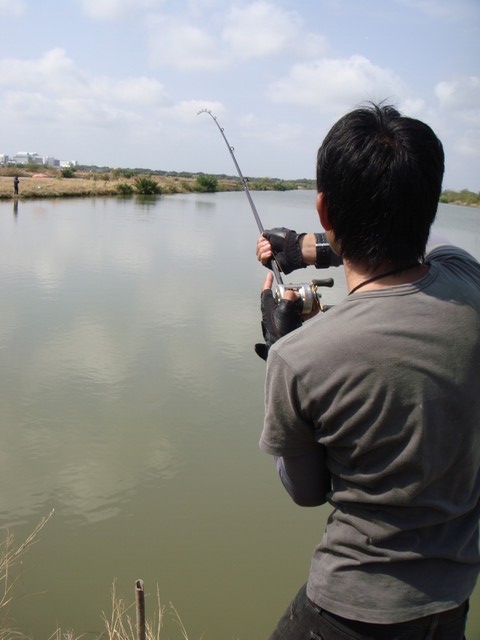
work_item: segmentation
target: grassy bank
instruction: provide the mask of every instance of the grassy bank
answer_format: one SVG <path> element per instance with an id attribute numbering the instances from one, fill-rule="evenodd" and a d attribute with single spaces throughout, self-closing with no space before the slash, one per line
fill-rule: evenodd
<path id="1" fill-rule="evenodd" d="M 35 175 L 19 175 L 19 193 L 18 198 L 47 198 L 70 197 L 111 196 L 120 195 L 123 185 L 129 185 L 135 194 L 135 178 L 116 178 L 108 174 L 89 174 L 80 173 L 71 178 L 65 178 L 60 175 L 48 175 L 48 177 L 35 177 Z M 197 191 L 196 186 L 196 179 L 192 178 L 158 177 L 150 177 L 158 186 L 159 193 L 166 194 L 185 193 Z M 14 197 L 13 190 L 13 178 L 9 176 L 0 176 L 0 199 L 10 199 Z M 217 190 L 235 190 L 241 187 L 238 183 L 232 180 L 219 181 Z"/>
<path id="2" fill-rule="evenodd" d="M 448 190 L 443 191 L 440 198 L 441 203 L 462 205 L 467 206 L 480 207 L 480 193 L 475 193 L 465 189 L 459 192 Z"/>
<path id="3" fill-rule="evenodd" d="M 25 198 L 87 197 L 94 196 L 109 196 L 152 193 L 167 194 L 213 191 L 237 191 L 243 188 L 240 179 L 233 176 L 207 176 L 203 174 L 168 174 L 164 172 L 149 172 L 145 170 L 122 170 L 118 169 L 101 171 L 83 170 L 71 170 L 68 176 L 62 170 L 39 168 L 2 167 L 0 171 L 0 199 Z M 296 189 L 315 189 L 314 180 L 295 180 L 291 181 L 269 178 L 247 178 L 250 190 L 273 190 L 282 191 Z M 18 196 L 14 196 L 13 179 L 17 174 L 20 180 Z"/>
<path id="4" fill-rule="evenodd" d="M 64 177 L 60 171 L 50 169 L 42 174 L 27 169 L 10 167 L 11 168 L 0 168 L 0 200 L 19 198 L 49 198 L 72 197 L 111 196 L 138 194 L 138 181 L 144 180 L 154 185 L 156 193 L 169 194 L 199 192 L 206 191 L 201 186 L 201 178 L 191 174 L 173 175 L 154 173 L 129 172 L 118 170 L 100 171 L 75 171 L 71 177 Z M 267 178 L 249 178 L 248 182 L 250 190 L 275 190 L 280 191 L 296 189 L 315 189 L 315 182 L 311 180 L 283 180 Z M 440 202 L 480 208 L 480 194 L 466 190 L 458 191 L 446 190 L 441 193 Z M 214 176 L 215 187 L 212 191 L 237 191 L 243 189 L 239 178 L 224 176 Z M 20 180 L 18 197 L 13 194 L 13 178 L 17 174 Z"/>

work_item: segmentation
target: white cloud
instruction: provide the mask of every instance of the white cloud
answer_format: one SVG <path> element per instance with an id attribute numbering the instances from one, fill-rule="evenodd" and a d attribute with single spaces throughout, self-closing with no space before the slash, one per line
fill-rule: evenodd
<path id="1" fill-rule="evenodd" d="M 306 32 L 303 18 L 295 11 L 286 11 L 271 3 L 262 0 L 246 6 L 238 7 L 232 7 L 226 18 L 226 24 L 222 34 L 222 39 L 235 57 L 241 59 L 249 59 L 280 55 L 287 53 L 302 57 L 318 57 L 325 54 L 327 50 L 326 39 L 319 34 Z"/>
<path id="2" fill-rule="evenodd" d="M 191 13 L 198 14 L 213 10 L 216 6 L 225 6 L 225 0 L 188 0 L 188 9 Z"/>
<path id="3" fill-rule="evenodd" d="M 151 62 L 156 66 L 172 67 L 181 71 L 215 71 L 224 69 L 237 60 L 242 61 L 288 54 L 300 59 L 323 56 L 328 49 L 325 38 L 318 34 L 305 32 L 303 21 L 299 14 L 293 11 L 288 12 L 268 2 L 261 1 L 240 7 L 233 6 L 226 14 L 223 6 L 216 11 L 214 19 L 203 25 L 201 8 L 206 4 L 215 4 L 217 0 L 198 0 L 189 3 L 189 11 L 185 14 L 171 15 L 163 14 L 149 20 L 149 41 Z"/>
<path id="4" fill-rule="evenodd" d="M 48 97 L 37 92 L 33 93 L 11 91 L 6 95 L 2 105 L 2 110 L 5 118 L 11 122 L 20 125 L 22 129 L 29 126 L 34 130 L 39 127 L 44 128 L 50 124 L 57 128 L 63 125 L 78 127 L 101 127 L 105 128 L 117 123 L 130 124 L 137 122 L 141 117 L 134 112 L 123 109 L 114 104 L 100 101 L 92 97 L 88 98 Z"/>
<path id="5" fill-rule="evenodd" d="M 454 148 L 463 156 L 475 158 L 480 158 L 480 132 L 478 127 L 474 130 L 466 130 L 454 141 Z"/>
<path id="6" fill-rule="evenodd" d="M 133 14 L 137 14 L 145 9 L 152 9 L 161 5 L 163 0 L 81 0 L 81 4 L 86 15 L 95 20 L 109 21 L 123 19 Z"/>
<path id="7" fill-rule="evenodd" d="M 222 34 L 222 38 L 239 58 L 253 58 L 274 55 L 283 51 L 289 43 L 295 40 L 301 26 L 301 17 L 295 12 L 286 12 L 272 4 L 260 1 L 246 6 L 232 8 L 227 18 L 227 24 Z"/>
<path id="8" fill-rule="evenodd" d="M 462 111 L 474 109 L 478 111 L 480 108 L 480 76 L 470 76 L 456 79 L 452 81 L 443 81 L 437 84 L 435 88 L 435 93 L 439 101 L 441 109 L 461 109 Z"/>
<path id="9" fill-rule="evenodd" d="M 11 18 L 18 18 L 24 15 L 27 10 L 27 6 L 25 0 L 0 0 L 0 18 L 4 19 Z"/>
<path id="10" fill-rule="evenodd" d="M 294 48 L 299 56 L 306 59 L 317 59 L 326 55 L 330 52 L 330 45 L 325 37 L 316 33 L 301 33 L 299 36 L 298 41 Z"/>
<path id="11" fill-rule="evenodd" d="M 58 111 L 54 108 L 54 102 L 40 93 L 33 91 L 28 92 L 20 91 L 10 91 L 4 95 L 1 102 L 1 106 L 3 117 L 13 125 L 16 125 L 23 122 L 24 126 L 29 125 L 36 127 L 41 123 L 45 124 L 55 120 Z"/>
<path id="12" fill-rule="evenodd" d="M 93 99 L 84 100 L 70 99 L 60 99 L 55 103 L 58 119 L 65 123 L 75 123 L 87 125 L 104 127 L 110 125 L 118 123 L 131 124 L 139 120 L 139 115 L 127 110 L 122 109 L 113 104 L 103 102 Z"/>
<path id="13" fill-rule="evenodd" d="M 162 84 L 156 80 L 144 76 L 119 79 L 112 79 L 100 76 L 90 76 L 78 68 L 62 49 L 55 49 L 34 60 L 24 60 L 12 59 L 0 61 L 0 84 L 8 88 L 3 97 L 4 114 L 11 113 L 17 122 L 19 118 L 47 121 L 70 122 L 77 124 L 107 125 L 117 122 L 133 123 L 141 117 L 134 110 L 151 107 L 165 107 L 172 104 Z"/>
<path id="14" fill-rule="evenodd" d="M 27 60 L 13 59 L 6 59 L 0 60 L 0 85 L 25 88 L 31 90 L 37 87 L 42 91 L 83 95 L 87 86 L 86 78 L 68 57 L 63 49 L 52 49 L 37 59 Z"/>
<path id="15" fill-rule="evenodd" d="M 170 66 L 183 71 L 200 70 L 215 70 L 225 66 L 225 60 L 214 39 L 207 33 L 195 25 L 186 22 L 184 18 L 166 17 L 158 17 L 149 24 L 150 60 L 155 66 Z"/>
<path id="16" fill-rule="evenodd" d="M 475 157 L 480 157 L 480 76 L 469 76 L 449 81 L 442 81 L 435 86 L 435 93 L 438 99 L 440 116 L 444 118 L 445 128 L 449 132 L 453 145 L 457 152 L 464 156 Z"/>
<path id="17" fill-rule="evenodd" d="M 397 107 L 402 114 L 409 117 L 421 119 L 425 119 L 425 113 L 427 109 L 427 106 L 424 100 L 420 98 L 407 98 L 399 103 Z"/>
<path id="18" fill-rule="evenodd" d="M 293 65 L 289 75 L 271 84 L 268 90 L 268 95 L 274 102 L 321 108 L 323 111 L 331 113 L 350 108 L 359 102 L 367 100 L 381 100 L 386 99 L 395 103 L 406 92 L 402 81 L 390 70 L 375 65 L 363 56 L 356 55 L 346 59 L 326 59 L 311 63 Z"/>
<path id="19" fill-rule="evenodd" d="M 95 78 L 92 82 L 92 93 L 102 99 L 121 103 L 147 107 L 169 105 L 170 101 L 162 84 L 156 80 L 147 77 L 129 78 L 117 80 L 112 80 L 103 76 L 103 78 Z"/>

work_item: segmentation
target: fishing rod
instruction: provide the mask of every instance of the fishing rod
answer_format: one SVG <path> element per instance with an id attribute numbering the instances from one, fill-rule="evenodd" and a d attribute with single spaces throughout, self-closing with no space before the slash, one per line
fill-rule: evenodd
<path id="1" fill-rule="evenodd" d="M 321 295 L 317 290 L 319 286 L 332 287 L 334 283 L 333 279 L 313 280 L 308 284 L 304 283 L 300 284 L 284 284 L 278 265 L 273 255 L 271 266 L 277 285 L 276 297 L 279 299 L 283 297 L 286 290 L 292 290 L 299 294 L 303 302 L 302 311 L 302 315 L 309 315 L 317 306 L 321 311 L 325 311 L 329 308 L 321 303 Z M 220 125 L 217 119 L 209 109 L 202 109 L 196 115 L 204 113 L 210 115 L 220 132 L 228 149 L 238 173 L 258 227 L 261 234 L 263 234 L 264 229 L 250 192 L 246 178 L 243 175 L 234 153 L 234 147 L 230 145 L 223 128 Z"/>
<path id="2" fill-rule="evenodd" d="M 230 145 L 226 137 L 224 130 L 219 124 L 217 119 L 209 109 L 203 109 L 199 111 L 197 115 L 204 113 L 206 113 L 211 116 L 222 136 L 232 158 L 238 174 L 240 178 L 255 219 L 260 233 L 263 234 L 264 229 L 250 192 L 247 181 L 243 175 L 235 156 L 234 151 L 234 147 Z M 275 279 L 278 285 L 282 285 L 284 283 L 278 266 L 274 258 L 271 263 L 271 264 Z"/>

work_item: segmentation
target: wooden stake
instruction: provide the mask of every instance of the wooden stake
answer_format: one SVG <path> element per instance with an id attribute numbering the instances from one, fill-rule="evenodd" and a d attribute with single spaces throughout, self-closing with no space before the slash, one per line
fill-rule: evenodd
<path id="1" fill-rule="evenodd" d="M 136 612 L 137 634 L 137 640 L 146 640 L 145 617 L 145 606 L 144 585 L 143 580 L 139 579 L 140 580 L 136 580 L 135 586 L 136 604 Z"/>

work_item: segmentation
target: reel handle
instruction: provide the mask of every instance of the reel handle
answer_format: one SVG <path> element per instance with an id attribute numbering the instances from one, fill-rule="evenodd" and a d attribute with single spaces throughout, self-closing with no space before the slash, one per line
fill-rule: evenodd
<path id="1" fill-rule="evenodd" d="M 328 278 L 324 279 L 316 279 L 312 280 L 312 286 L 319 287 L 325 287 L 332 288 L 334 285 L 334 279 L 332 278 Z"/>

